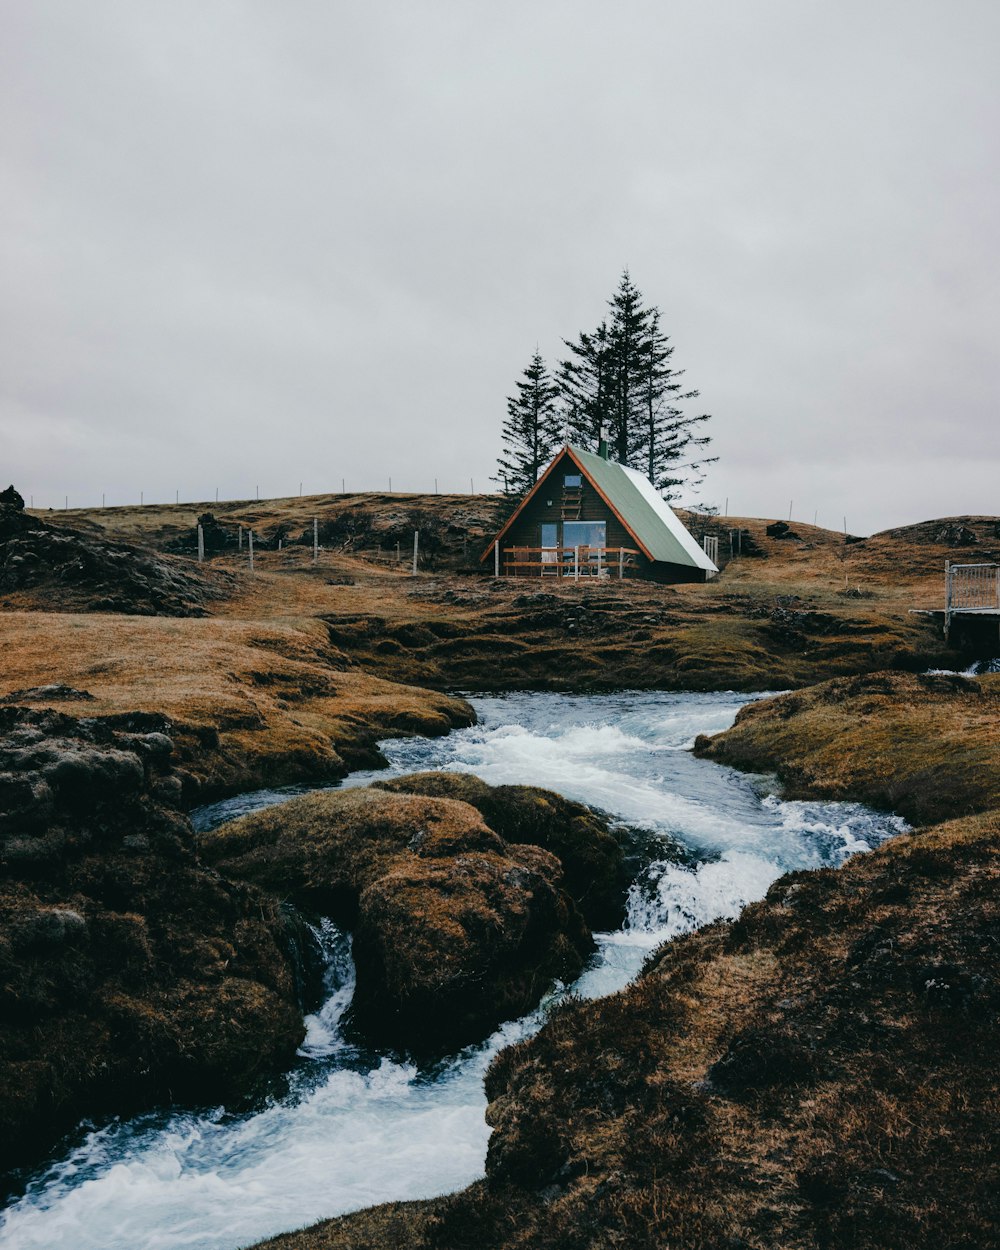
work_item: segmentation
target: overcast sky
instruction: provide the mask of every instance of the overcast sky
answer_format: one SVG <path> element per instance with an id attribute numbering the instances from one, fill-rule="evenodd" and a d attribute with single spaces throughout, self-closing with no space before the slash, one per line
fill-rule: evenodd
<path id="1" fill-rule="evenodd" d="M 161 500 L 262 496 L 349 489 L 468 489 L 494 472 L 506 397 L 536 346 L 555 363 L 565 338 L 596 325 L 625 265 L 649 302 L 658 305 L 689 385 L 700 388 L 719 458 L 699 498 L 744 515 L 793 517 L 864 531 L 959 512 L 1000 513 L 1000 5 L 994 0 L 667 0 L 650 3 L 440 0 L 0 0 L 0 475 L 40 505 Z"/>

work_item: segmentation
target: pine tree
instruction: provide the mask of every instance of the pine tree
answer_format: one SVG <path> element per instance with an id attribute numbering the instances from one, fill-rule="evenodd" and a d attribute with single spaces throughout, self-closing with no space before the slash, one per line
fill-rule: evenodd
<path id="1" fill-rule="evenodd" d="M 642 435 L 642 407 L 643 387 L 646 380 L 644 360 L 648 350 L 650 311 L 643 308 L 641 294 L 626 269 L 623 273 L 617 290 L 609 302 L 612 314 L 609 335 L 611 398 L 609 428 L 609 440 L 612 453 L 619 462 L 631 466 L 641 453 Z"/>
<path id="2" fill-rule="evenodd" d="M 650 313 L 647 338 L 643 350 L 643 415 L 634 447 L 641 457 L 641 464 L 635 463 L 667 498 L 674 498 L 680 486 L 695 487 L 704 479 L 703 467 L 717 458 L 690 459 L 692 455 L 711 441 L 707 435 L 696 433 L 709 414 L 687 415 L 676 405 L 698 398 L 698 390 L 682 392 L 680 379 L 685 371 L 672 368 L 671 360 L 675 347 L 660 328 L 660 311 L 654 307 Z"/>
<path id="3" fill-rule="evenodd" d="M 575 342 L 564 340 L 572 355 L 561 363 L 558 380 L 561 403 L 571 439 L 596 452 L 600 437 L 608 438 L 611 457 L 646 474 L 659 489 L 673 498 L 680 487 L 696 487 L 703 479 L 703 467 L 715 459 L 698 456 L 711 440 L 699 431 L 709 414 L 687 416 L 679 405 L 698 398 L 698 390 L 681 391 L 682 371 L 672 368 L 673 345 L 661 329 L 659 308 L 643 306 L 642 296 L 626 268 L 609 303 L 610 315 L 592 334 L 581 333 Z"/>
<path id="4" fill-rule="evenodd" d="M 572 354 L 570 358 L 561 362 L 558 383 L 569 439 L 589 450 L 597 451 L 600 439 L 606 435 L 610 424 L 611 402 L 609 334 L 606 321 L 602 321 L 593 334 L 581 332 L 576 342 L 564 341 Z"/>
<path id="5" fill-rule="evenodd" d="M 494 479 L 502 483 L 505 494 L 521 495 L 534 486 L 541 471 L 553 457 L 562 443 L 563 419 L 556 402 L 560 390 L 553 382 L 538 350 L 516 384 L 516 394 L 507 398 L 507 416 L 502 429 L 503 447 Z"/>

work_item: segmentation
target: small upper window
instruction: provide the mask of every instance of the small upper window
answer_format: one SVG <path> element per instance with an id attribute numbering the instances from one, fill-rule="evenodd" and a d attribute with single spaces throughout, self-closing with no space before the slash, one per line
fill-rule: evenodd
<path id="1" fill-rule="evenodd" d="M 580 475 L 567 474 L 564 478 L 564 487 L 570 487 L 577 488 L 582 486 L 582 476 Z"/>

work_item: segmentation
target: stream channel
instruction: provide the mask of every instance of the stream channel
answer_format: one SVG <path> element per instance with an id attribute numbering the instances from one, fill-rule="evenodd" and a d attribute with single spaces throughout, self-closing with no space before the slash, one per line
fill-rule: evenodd
<path id="1" fill-rule="evenodd" d="M 626 926 L 601 936 L 592 963 L 572 987 L 556 987 L 536 1012 L 503 1026 L 487 1040 L 430 1066 L 418 1067 L 402 1056 L 363 1051 L 343 1037 L 339 1024 L 352 995 L 350 940 L 326 922 L 317 928 L 327 959 L 327 999 L 309 1020 L 307 1037 L 282 1093 L 250 1111 L 164 1111 L 79 1131 L 62 1157 L 37 1171 L 0 1221 L 2 1250 L 230 1250 L 334 1215 L 384 1201 L 424 1198 L 459 1189 L 483 1175 L 488 1136 L 482 1075 L 496 1052 L 542 1027 L 547 1009 L 567 991 L 594 997 L 618 990 L 636 975 L 650 951 L 665 940 L 716 918 L 735 915 L 785 871 L 834 865 L 906 828 L 904 821 L 854 804 L 781 801 L 764 782 L 691 755 L 695 735 L 723 731 L 752 695 L 632 692 L 598 696 L 537 693 L 472 698 L 480 723 L 440 739 L 417 738 L 381 744 L 393 774 L 435 769 L 472 772 L 491 784 L 522 783 L 543 786 L 603 810 L 663 841 L 664 857 L 645 868 L 631 890 Z M 296 789 L 247 793 L 193 813 L 200 830 L 287 798 Z M 341 784 L 362 785 L 383 773 L 356 773 Z"/>

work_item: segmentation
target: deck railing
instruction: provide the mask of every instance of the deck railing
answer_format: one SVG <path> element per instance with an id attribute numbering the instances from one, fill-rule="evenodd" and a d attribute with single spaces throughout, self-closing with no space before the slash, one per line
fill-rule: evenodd
<path id="1" fill-rule="evenodd" d="M 562 547 L 535 547 L 518 546 L 503 549 L 501 565 L 504 577 L 534 576 L 578 579 L 588 577 L 624 579 L 636 570 L 640 553 L 636 550 L 622 547 L 584 546 Z"/>

